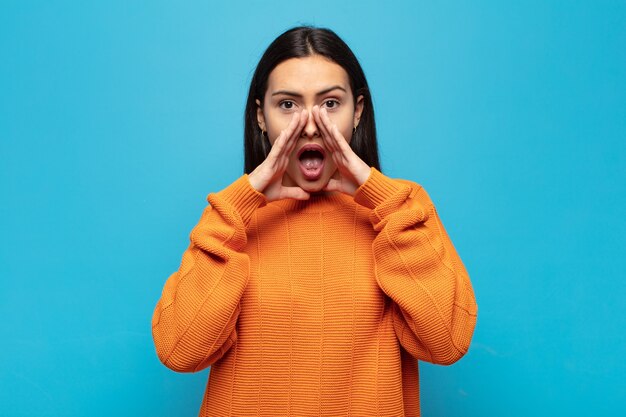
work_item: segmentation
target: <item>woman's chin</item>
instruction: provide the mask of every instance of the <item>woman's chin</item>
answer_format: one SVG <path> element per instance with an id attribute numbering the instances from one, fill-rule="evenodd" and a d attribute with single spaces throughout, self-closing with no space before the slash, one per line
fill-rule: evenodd
<path id="1" fill-rule="evenodd" d="M 322 179 L 312 182 L 313 181 L 303 181 L 303 182 L 299 184 L 300 188 L 309 193 L 318 193 L 322 192 L 328 181 L 325 182 L 324 183 Z"/>
<path id="2" fill-rule="evenodd" d="M 333 170 L 324 170 L 318 178 L 306 178 L 299 170 L 290 174 L 286 174 L 288 177 L 290 182 L 299 187 L 308 193 L 313 194 L 320 194 L 324 193 L 324 189 L 327 185 L 333 175 Z"/>

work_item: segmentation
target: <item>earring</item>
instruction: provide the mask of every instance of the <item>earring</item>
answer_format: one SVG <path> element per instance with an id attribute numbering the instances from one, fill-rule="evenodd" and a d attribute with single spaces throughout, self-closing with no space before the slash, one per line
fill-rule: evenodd
<path id="1" fill-rule="evenodd" d="M 356 127 L 357 127 L 356 125 L 353 129 L 352 133 L 354 133 L 352 134 L 356 133 Z"/>
<path id="2" fill-rule="evenodd" d="M 269 152 L 268 147 L 269 140 L 266 135 L 266 132 L 263 130 L 261 130 L 262 140 L 260 141 L 264 156 L 266 158 Z"/>

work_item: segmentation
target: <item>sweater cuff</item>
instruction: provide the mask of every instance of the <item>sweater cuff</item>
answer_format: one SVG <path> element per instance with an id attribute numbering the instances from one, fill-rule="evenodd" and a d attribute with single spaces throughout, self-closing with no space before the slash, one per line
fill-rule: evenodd
<path id="1" fill-rule="evenodd" d="M 264 194 L 253 188 L 248 179 L 248 174 L 244 174 L 226 188 L 219 192 L 215 193 L 216 196 L 230 204 L 240 216 L 246 228 L 249 223 L 255 210 L 266 205 L 267 201 Z M 207 201 L 209 201 L 210 193 L 207 197 Z"/>
<path id="2" fill-rule="evenodd" d="M 392 196 L 402 190 L 402 186 L 390 178 L 386 176 L 374 167 L 371 167 L 370 175 L 366 181 L 356 191 L 354 195 L 355 202 L 370 209 L 374 209 Z"/>

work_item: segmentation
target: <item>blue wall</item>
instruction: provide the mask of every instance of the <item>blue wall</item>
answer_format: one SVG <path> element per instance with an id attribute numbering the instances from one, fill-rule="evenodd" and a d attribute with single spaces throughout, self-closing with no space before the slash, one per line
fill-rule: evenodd
<path id="1" fill-rule="evenodd" d="M 371 1 L 331 2 L 231 2 L 93 1 L 89 2 L 6 0 L 0 4 L 0 247 L 0 416 L 197 415 L 208 373 L 177 374 L 160 365 L 149 333 L 152 313 L 166 279 L 177 267 L 210 192 L 219 190 L 242 174 L 242 115 L 248 84 L 256 62 L 272 38 L 299 22 L 331 27 L 353 48 L 364 68 L 373 92 L 384 169 L 388 175 L 415 180 L 427 188 L 472 278 L 479 305 L 478 323 L 470 353 L 453 367 L 421 365 L 423 416 L 614 416 L 626 399 L 625 205 L 626 163 L 626 3 L 622 1 L 553 1 L 395 2 L 393 6 Z"/>

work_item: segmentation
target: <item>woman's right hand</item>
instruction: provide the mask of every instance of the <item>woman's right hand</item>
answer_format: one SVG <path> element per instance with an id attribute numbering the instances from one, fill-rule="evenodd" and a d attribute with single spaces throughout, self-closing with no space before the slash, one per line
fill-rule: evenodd
<path id="1" fill-rule="evenodd" d="M 306 124 L 309 115 L 307 111 L 295 112 L 287 128 L 282 130 L 272 146 L 270 151 L 266 158 L 253 172 L 248 175 L 248 179 L 253 188 L 264 194 L 268 202 L 283 199 L 290 198 L 300 200 L 307 200 L 311 195 L 299 187 L 286 187 L 282 185 L 283 176 L 289 162 L 289 158 L 296 145 L 298 139 L 303 128 Z"/>

